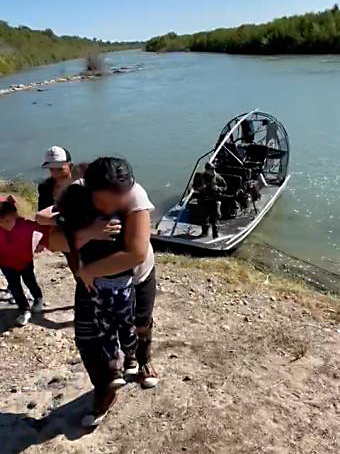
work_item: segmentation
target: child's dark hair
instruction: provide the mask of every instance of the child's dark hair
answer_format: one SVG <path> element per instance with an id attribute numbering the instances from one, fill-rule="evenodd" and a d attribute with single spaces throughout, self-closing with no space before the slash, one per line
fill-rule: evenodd
<path id="1" fill-rule="evenodd" d="M 87 227 L 92 224 L 96 216 L 92 204 L 91 195 L 89 189 L 85 186 L 77 184 L 70 184 L 62 193 L 57 203 L 57 210 L 65 221 L 65 224 L 69 230 L 74 232 L 80 229 Z"/>
<path id="2" fill-rule="evenodd" d="M 129 191 L 132 187 L 134 183 L 134 174 L 131 166 L 125 159 L 113 157 L 102 157 L 89 164 L 84 176 L 85 182 L 90 191 L 103 190 L 108 190 L 117 193 L 123 193 Z"/>
<path id="3" fill-rule="evenodd" d="M 0 219 L 4 218 L 5 217 L 10 214 L 16 214 L 17 212 L 17 208 L 14 202 L 13 202 L 9 200 L 5 200 L 0 202 Z"/>

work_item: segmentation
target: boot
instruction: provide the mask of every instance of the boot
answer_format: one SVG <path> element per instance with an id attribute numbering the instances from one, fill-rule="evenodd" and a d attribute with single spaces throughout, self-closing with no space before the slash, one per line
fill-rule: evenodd
<path id="1" fill-rule="evenodd" d="M 208 225 L 204 225 L 203 227 L 202 225 L 202 232 L 200 236 L 200 237 L 204 238 L 202 237 L 207 237 L 209 233 L 209 227 Z"/>
<path id="2" fill-rule="evenodd" d="M 215 239 L 219 237 L 219 235 L 218 230 L 216 225 L 214 225 L 212 226 L 212 230 L 213 238 Z"/>
<path id="3" fill-rule="evenodd" d="M 138 340 L 138 346 L 137 350 L 136 355 L 139 365 L 139 381 L 143 389 L 144 388 L 152 388 L 158 385 L 158 376 L 156 371 L 151 363 L 151 346 L 152 340 L 153 320 L 148 327 L 137 328 Z"/>

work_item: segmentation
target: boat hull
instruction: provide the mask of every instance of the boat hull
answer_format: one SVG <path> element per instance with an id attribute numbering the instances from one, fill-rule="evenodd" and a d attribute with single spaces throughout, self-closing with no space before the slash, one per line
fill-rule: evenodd
<path id="1" fill-rule="evenodd" d="M 201 230 L 200 226 L 178 222 L 174 227 L 175 221 L 166 215 L 161 219 L 156 228 L 152 230 L 152 241 L 180 245 L 187 247 L 218 251 L 231 251 L 237 248 L 250 234 L 256 228 L 271 209 L 286 187 L 290 178 L 289 174 L 280 186 L 272 186 L 268 187 L 262 196 L 262 202 L 258 206 L 258 211 L 247 216 L 231 220 L 222 224 L 219 228 L 219 236 L 216 240 L 209 236 L 202 238 L 199 237 Z"/>

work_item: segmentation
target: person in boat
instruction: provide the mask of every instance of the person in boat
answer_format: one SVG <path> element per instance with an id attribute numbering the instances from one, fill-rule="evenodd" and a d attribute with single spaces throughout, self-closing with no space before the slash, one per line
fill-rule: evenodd
<path id="1" fill-rule="evenodd" d="M 204 237 L 209 234 L 209 227 L 211 224 L 213 238 L 217 238 L 219 234 L 217 224 L 221 217 L 221 195 L 227 190 L 227 185 L 223 177 L 217 173 L 214 164 L 209 162 L 205 164 L 205 169 L 201 176 L 201 185 L 196 189 L 198 201 L 202 211 L 202 232 L 201 236 Z"/>
<path id="2" fill-rule="evenodd" d="M 145 191 L 134 179 L 133 172 L 130 166 L 125 160 L 117 158 L 99 158 L 88 166 L 84 180 L 78 185 L 73 184 L 67 188 L 60 201 L 59 227 L 51 230 L 49 249 L 70 252 L 73 247 L 79 251 L 81 265 L 77 273 L 78 280 L 75 298 L 75 327 L 76 343 L 95 390 L 95 398 L 93 411 L 82 423 L 91 426 L 99 423 L 115 400 L 117 386 L 124 385 L 124 375 L 119 353 L 120 345 L 125 354 L 124 372 L 134 373 L 138 372 L 138 359 L 141 384 L 148 388 L 157 385 L 157 376 L 150 362 L 150 352 L 152 332 L 152 314 L 155 295 L 155 275 L 152 249 L 150 243 L 150 211 L 154 208 Z M 71 193 L 75 191 L 75 186 L 84 190 L 81 194 L 82 205 L 90 206 L 86 219 L 85 227 L 77 231 L 72 240 L 65 208 Z M 122 228 L 112 242 L 112 226 L 117 228 L 117 218 Z M 134 300 L 133 283 L 135 284 L 137 303 L 136 319 L 134 325 Z M 89 226 L 86 225 L 94 213 L 102 218 Z M 136 334 L 135 325 L 137 326 L 138 344 Z M 106 225 L 103 232 L 103 221 Z"/>

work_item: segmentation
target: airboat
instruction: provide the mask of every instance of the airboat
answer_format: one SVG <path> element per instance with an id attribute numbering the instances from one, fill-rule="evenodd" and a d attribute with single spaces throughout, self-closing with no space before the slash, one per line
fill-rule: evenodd
<path id="1" fill-rule="evenodd" d="M 212 250 L 231 251 L 237 248 L 253 231 L 271 209 L 285 188 L 289 180 L 288 169 L 290 148 L 288 135 L 283 125 L 275 118 L 268 114 L 255 110 L 236 117 L 225 126 L 220 135 L 214 149 L 198 158 L 182 196 L 177 204 L 168 211 L 155 225 L 152 232 L 153 241 Z M 213 237 L 211 233 L 202 236 L 202 208 L 197 190 L 198 184 L 207 163 L 212 164 L 217 172 L 226 181 L 226 188 L 218 195 L 219 207 L 218 237 Z"/>

